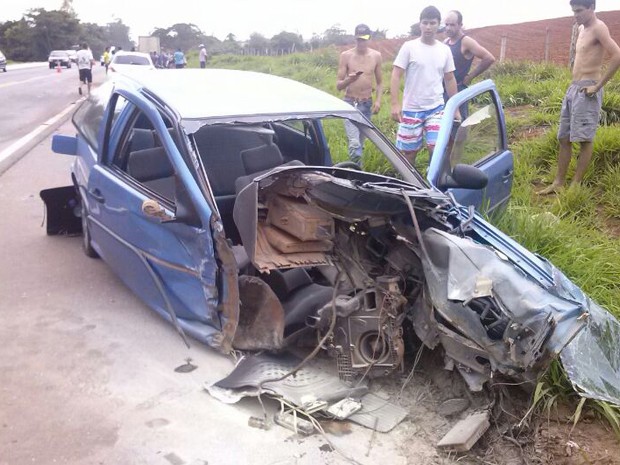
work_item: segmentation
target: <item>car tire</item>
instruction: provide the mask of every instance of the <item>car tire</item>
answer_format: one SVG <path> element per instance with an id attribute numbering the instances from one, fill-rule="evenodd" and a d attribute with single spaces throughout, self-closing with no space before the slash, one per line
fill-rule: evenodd
<path id="1" fill-rule="evenodd" d="M 91 244 L 91 239 L 90 232 L 88 224 L 87 216 L 88 216 L 87 208 L 83 200 L 81 203 L 81 212 L 82 234 L 82 247 L 85 255 L 91 258 L 99 258 L 98 254 Z"/>
<path id="2" fill-rule="evenodd" d="M 49 69 L 53 69 L 54 67 L 52 63 L 49 63 Z"/>

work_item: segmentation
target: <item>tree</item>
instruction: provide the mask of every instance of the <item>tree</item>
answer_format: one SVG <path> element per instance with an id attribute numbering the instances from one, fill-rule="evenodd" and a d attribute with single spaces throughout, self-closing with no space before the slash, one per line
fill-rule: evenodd
<path id="1" fill-rule="evenodd" d="M 5 46 L 4 48 L 7 58 L 18 61 L 33 61 L 37 59 L 32 46 L 33 42 L 33 31 L 23 17 L 21 20 L 7 22 L 2 25 Z"/>
<path id="2" fill-rule="evenodd" d="M 255 32 L 250 35 L 248 43 L 246 45 L 249 54 L 254 55 L 262 55 L 268 53 L 271 46 L 271 41 L 259 33 Z"/>
<path id="3" fill-rule="evenodd" d="M 161 46 L 167 49 L 174 50 L 178 48 L 185 51 L 197 48 L 200 43 L 210 42 L 200 28 L 193 24 L 183 23 L 177 23 L 170 27 L 166 28 L 157 28 L 150 34 L 159 37 Z"/>
<path id="4" fill-rule="evenodd" d="M 29 11 L 24 17 L 28 25 L 32 30 L 30 35 L 32 42 L 32 59 L 37 60 L 42 60 L 47 59 L 50 51 L 58 49 L 69 49 L 76 45 L 81 30 L 79 20 L 74 16 L 68 12 L 57 10 L 47 11 L 42 8 L 36 8 Z"/>
<path id="5" fill-rule="evenodd" d="M 286 54 L 295 52 L 297 50 L 303 50 L 303 39 L 301 35 L 289 32 L 283 31 L 276 35 L 271 38 L 272 47 L 277 54 Z"/>
<path id="6" fill-rule="evenodd" d="M 121 47 L 125 50 L 131 49 L 134 45 L 129 36 L 129 32 L 130 28 L 126 25 L 118 18 L 116 21 L 108 23 L 106 27 L 106 31 L 107 35 L 108 45 L 112 45 L 116 47 Z"/>
<path id="7" fill-rule="evenodd" d="M 414 23 L 416 24 L 411 25 L 409 33 L 410 36 L 417 37 L 421 36 L 421 32 L 420 25 L 419 23 Z"/>
<path id="8" fill-rule="evenodd" d="M 339 26 L 341 25 L 335 25 L 325 31 L 323 35 L 323 46 L 331 45 L 335 45 L 339 46 L 341 45 L 345 45 L 353 41 L 353 36 L 346 34 L 346 31 Z"/>

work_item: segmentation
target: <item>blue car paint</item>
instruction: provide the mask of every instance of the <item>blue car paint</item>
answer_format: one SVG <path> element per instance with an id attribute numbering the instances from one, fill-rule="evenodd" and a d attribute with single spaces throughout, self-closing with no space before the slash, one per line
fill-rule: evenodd
<path id="1" fill-rule="evenodd" d="M 450 190 L 458 202 L 464 205 L 474 205 L 478 208 L 482 207 L 489 212 L 506 204 L 509 199 L 512 186 L 513 172 L 513 154 L 508 148 L 507 134 L 505 128 L 505 119 L 500 98 L 492 80 L 485 80 L 460 92 L 447 101 L 441 124 L 441 128 L 427 174 L 428 182 L 434 186 L 438 186 L 441 178 L 445 173 L 445 167 L 450 165 L 445 160 L 451 155 L 446 152 L 448 148 L 456 111 L 462 104 L 483 93 L 490 92 L 494 101 L 497 112 L 501 148 L 499 152 L 473 165 L 483 170 L 488 175 L 489 181 L 488 187 L 482 190 L 460 189 L 454 189 Z"/>
<path id="2" fill-rule="evenodd" d="M 213 345 L 218 336 L 217 331 L 227 321 L 221 321 L 216 309 L 218 304 L 217 273 L 213 244 L 208 227 L 212 213 L 181 156 L 155 106 L 146 98 L 132 89 L 116 89 L 115 92 L 124 97 L 137 107 L 151 120 L 159 134 L 174 166 L 176 174 L 187 190 L 205 228 L 196 228 L 180 223 L 161 224 L 156 220 L 145 217 L 141 210 L 142 202 L 148 198 L 135 189 L 126 190 L 127 182 L 119 180 L 119 175 L 108 168 L 122 138 L 122 131 L 134 107 L 127 105 L 118 116 L 112 128 L 107 127 L 100 135 L 100 147 L 105 148 L 100 160 L 103 165 L 91 166 L 88 176 L 88 191 L 89 221 L 94 248 L 119 275 L 124 282 L 151 307 L 168 320 L 172 319 L 166 301 L 167 297 L 174 309 L 180 326 L 187 332 L 205 342 Z M 145 269 L 144 257 L 160 279 L 160 284 Z M 103 203 L 92 200 L 93 192 L 98 190 L 105 199 Z M 104 121 L 111 121 L 111 105 L 104 114 Z M 124 240 L 135 248 L 129 248 L 123 244 Z M 110 136 L 104 145 L 104 139 L 109 131 Z M 166 296 L 161 293 L 163 282 Z"/>

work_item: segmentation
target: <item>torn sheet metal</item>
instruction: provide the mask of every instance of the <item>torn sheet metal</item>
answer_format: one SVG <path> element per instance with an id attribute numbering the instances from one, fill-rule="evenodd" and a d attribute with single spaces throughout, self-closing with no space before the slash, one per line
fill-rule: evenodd
<path id="1" fill-rule="evenodd" d="M 232 372 L 225 378 L 204 388 L 214 397 L 226 403 L 234 403 L 244 397 L 257 396 L 260 385 L 263 392 L 281 398 L 303 410 L 307 408 L 315 410 L 313 406 L 322 405 L 321 412 L 330 417 L 329 410 L 344 399 L 349 399 L 349 404 L 355 399 L 362 405 L 358 410 L 349 414 L 347 419 L 361 425 L 382 432 L 389 432 L 406 417 L 407 411 L 391 403 L 387 400 L 368 392 L 365 384 L 350 386 L 341 381 L 337 375 L 321 367 L 319 363 L 309 363 L 294 374 L 280 381 L 269 381 L 286 375 L 300 363 L 299 359 L 290 355 L 257 354 L 243 357 Z"/>
<path id="2" fill-rule="evenodd" d="M 612 315 L 594 302 L 590 301 L 589 306 L 590 315 L 586 328 L 561 352 L 561 359 L 569 378 L 577 392 L 586 397 L 610 402 L 620 406 L 620 322 Z"/>
<path id="3" fill-rule="evenodd" d="M 477 374 L 477 377 L 464 377 L 472 390 L 480 390 L 485 378 L 490 376 L 489 370 L 498 370 L 507 375 L 527 379 L 538 364 L 559 353 L 585 325 L 587 318 L 587 307 L 567 295 L 559 295 L 546 289 L 520 272 L 513 265 L 490 248 L 430 227 L 423 234 L 428 253 L 423 259 L 426 280 L 435 311 L 434 315 L 440 331 L 440 338 L 448 357 L 456 362 L 456 366 L 462 373 Z"/>

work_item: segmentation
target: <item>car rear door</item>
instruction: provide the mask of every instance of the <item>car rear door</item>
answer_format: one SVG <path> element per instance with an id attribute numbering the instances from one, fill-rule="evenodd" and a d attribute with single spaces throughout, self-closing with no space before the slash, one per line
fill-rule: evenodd
<path id="1" fill-rule="evenodd" d="M 441 189 L 442 181 L 449 175 L 456 164 L 466 164 L 481 169 L 488 177 L 489 181 L 487 187 L 479 190 L 454 188 L 449 190 L 461 205 L 473 205 L 480 211 L 491 212 L 506 204 L 510 197 L 513 179 L 514 165 L 513 155 L 508 147 L 504 113 L 499 95 L 492 81 L 486 80 L 460 92 L 447 102 L 441 125 L 441 129 L 429 168 L 427 178 L 432 185 Z M 457 108 L 461 108 L 463 118 L 460 124 L 454 121 Z"/>
<path id="2" fill-rule="evenodd" d="M 181 155 L 182 137 L 169 118 L 149 102 L 127 93 L 114 95 L 107 116 L 103 151 L 100 161 L 92 170 L 88 182 L 88 214 L 93 246 L 106 262 L 137 295 L 165 318 L 208 344 L 221 327 L 218 313 L 217 269 L 209 225 L 211 210 L 202 196 L 187 165 Z M 150 202 L 151 209 L 144 209 L 145 201 Z M 160 210 L 157 216 L 152 214 L 153 208 Z M 185 211 L 184 219 L 178 218 Z"/>

